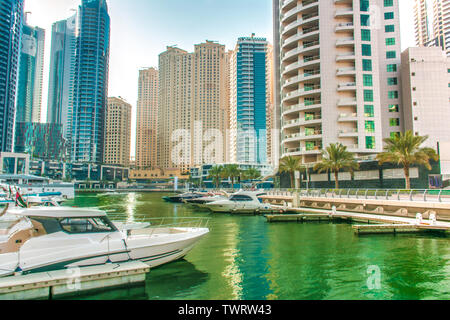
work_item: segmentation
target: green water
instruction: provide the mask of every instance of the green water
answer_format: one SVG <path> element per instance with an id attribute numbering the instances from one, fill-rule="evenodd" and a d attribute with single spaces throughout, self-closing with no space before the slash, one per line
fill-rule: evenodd
<path id="1" fill-rule="evenodd" d="M 164 265 L 152 270 L 146 280 L 146 285 L 80 296 L 76 299 L 193 299 L 259 300 L 270 299 L 318 300 L 323 299 L 450 299 L 450 238 L 436 236 L 395 235 L 355 236 L 350 224 L 309 223 L 305 224 L 287 223 L 268 224 L 263 216 L 235 216 L 195 211 L 186 205 L 165 203 L 160 199 L 164 194 L 132 193 L 112 196 L 80 195 L 70 205 L 81 207 L 97 207 L 120 216 L 123 220 L 147 217 L 210 217 L 210 234 L 199 242 L 195 248 L 183 260 Z M 378 277 L 369 273 L 371 268 L 380 272 Z"/>

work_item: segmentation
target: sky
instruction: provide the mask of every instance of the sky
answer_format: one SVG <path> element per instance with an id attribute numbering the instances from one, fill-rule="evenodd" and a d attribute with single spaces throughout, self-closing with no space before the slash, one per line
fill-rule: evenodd
<path id="1" fill-rule="evenodd" d="M 111 37 L 110 60 L 109 89 L 108 96 L 121 96 L 133 106 L 132 137 L 131 153 L 134 158 L 137 91 L 139 69 L 146 67 L 158 67 L 158 54 L 166 50 L 166 47 L 176 45 L 180 48 L 192 52 L 195 45 L 208 40 L 213 40 L 225 45 L 227 49 L 234 49 L 237 38 L 255 33 L 257 37 L 265 37 L 272 43 L 272 0 L 115 0 L 107 0 L 111 19 Z M 47 110 L 48 80 L 51 43 L 51 27 L 54 22 L 70 17 L 82 0 L 25 0 L 25 10 L 32 13 L 28 15 L 28 24 L 46 29 L 45 60 L 42 109 L 42 121 L 46 120 Z M 415 45 L 414 34 L 414 22 L 412 8 L 412 0 L 399 0 L 402 38 L 402 50 Z"/>

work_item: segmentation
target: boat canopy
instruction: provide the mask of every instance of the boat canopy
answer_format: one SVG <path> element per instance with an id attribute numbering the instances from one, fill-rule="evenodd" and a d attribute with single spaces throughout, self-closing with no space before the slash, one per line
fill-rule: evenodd
<path id="1" fill-rule="evenodd" d="M 103 211 L 91 209 L 76 208 L 68 207 L 34 207 L 36 208 L 23 209 L 12 212 L 11 213 L 15 215 L 22 216 L 31 217 L 54 218 L 60 219 L 69 218 L 82 218 L 105 217 L 106 213 Z"/>

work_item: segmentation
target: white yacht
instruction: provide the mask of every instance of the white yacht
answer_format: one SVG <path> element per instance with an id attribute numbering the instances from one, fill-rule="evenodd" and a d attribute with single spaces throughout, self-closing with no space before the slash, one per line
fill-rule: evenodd
<path id="1" fill-rule="evenodd" d="M 191 228 L 185 227 L 148 227 L 148 224 L 126 224 L 116 225 L 108 219 L 105 212 L 99 210 L 61 207 L 36 207 L 25 209 L 12 208 L 0 220 L 0 277 L 10 276 L 18 273 L 23 274 L 56 270 L 73 267 L 100 265 L 111 262 L 116 263 L 138 260 L 146 263 L 152 268 L 184 257 L 202 237 L 209 233 L 209 229 L 198 227 Z"/>
<path id="2" fill-rule="evenodd" d="M 273 211 L 272 207 L 268 204 L 265 204 L 257 197 L 265 194 L 262 192 L 239 191 L 228 198 L 204 204 L 204 207 L 207 208 L 213 212 L 228 213 L 252 213 L 254 214 L 269 213 Z"/>

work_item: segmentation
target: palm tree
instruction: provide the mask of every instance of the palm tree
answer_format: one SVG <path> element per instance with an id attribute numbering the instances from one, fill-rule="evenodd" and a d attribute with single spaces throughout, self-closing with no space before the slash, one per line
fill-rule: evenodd
<path id="1" fill-rule="evenodd" d="M 330 144 L 326 149 L 322 151 L 322 161 L 314 166 L 314 170 L 318 171 L 318 173 L 331 170 L 334 174 L 335 178 L 335 188 L 338 189 L 339 187 L 338 174 L 340 170 L 347 170 L 347 169 L 351 172 L 359 168 L 359 164 L 356 161 L 353 154 L 347 151 L 347 147 L 339 143 L 334 144 Z"/>
<path id="2" fill-rule="evenodd" d="M 250 168 L 242 172 L 243 177 L 246 179 L 252 180 L 256 180 L 260 178 L 261 178 L 261 172 L 255 168 Z"/>
<path id="3" fill-rule="evenodd" d="M 290 182 L 291 188 L 295 188 L 295 172 L 298 171 L 303 171 L 307 169 L 300 163 L 300 158 L 297 158 L 292 156 L 288 156 L 280 160 L 279 168 L 279 172 L 282 173 L 289 173 L 290 175 Z"/>
<path id="4" fill-rule="evenodd" d="M 218 189 L 221 181 L 222 175 L 224 168 L 221 166 L 213 166 L 209 171 L 208 179 L 212 179 L 213 183 L 215 184 L 217 189 Z"/>
<path id="5" fill-rule="evenodd" d="M 439 157 L 434 149 L 425 147 L 423 149 L 421 146 L 428 138 L 428 136 L 414 136 L 413 131 L 407 131 L 405 134 L 401 133 L 390 138 L 384 140 L 385 143 L 384 152 L 379 154 L 377 158 L 380 164 L 387 163 L 394 163 L 403 166 L 405 178 L 406 190 L 411 188 L 409 172 L 411 165 L 415 164 L 424 165 L 429 170 L 431 170 L 430 159 L 437 161 Z"/>
<path id="6" fill-rule="evenodd" d="M 230 178 L 231 180 L 232 190 L 234 190 L 234 184 L 235 178 L 236 178 L 240 177 L 241 173 L 241 170 L 240 170 L 238 165 L 232 164 L 228 164 L 230 165 L 225 165 L 222 174 L 222 178 Z"/>

